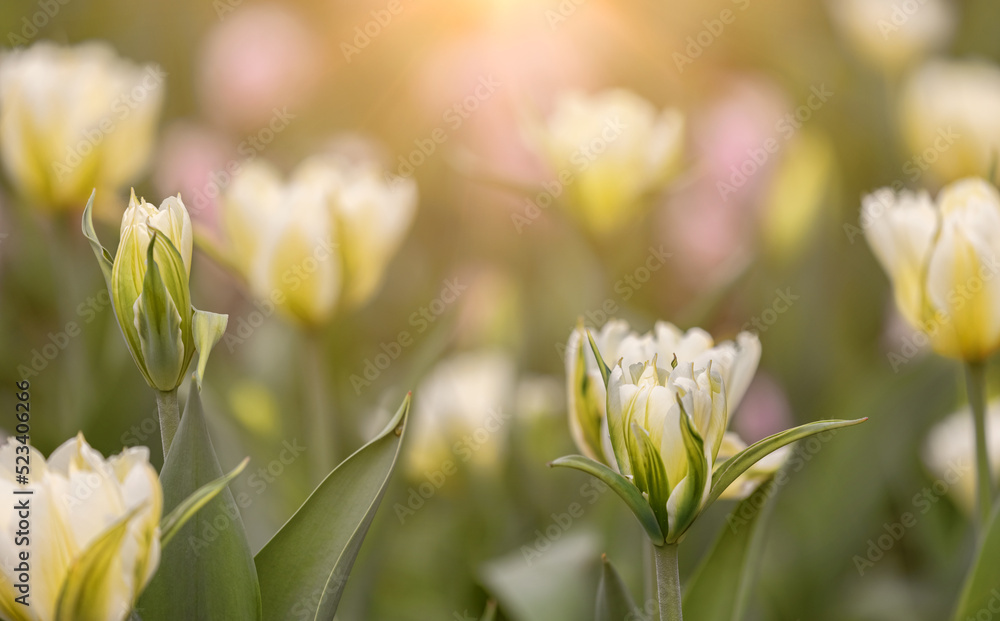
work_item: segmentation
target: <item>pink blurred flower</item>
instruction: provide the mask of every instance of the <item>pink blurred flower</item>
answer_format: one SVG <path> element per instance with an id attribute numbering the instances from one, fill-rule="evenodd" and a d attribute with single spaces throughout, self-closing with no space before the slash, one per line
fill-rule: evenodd
<path id="1" fill-rule="evenodd" d="M 295 15 L 277 5 L 256 5 L 242 8 L 226 18 L 208 37 L 203 52 L 198 83 L 201 102 L 209 118 L 222 126 L 239 131 L 257 129 L 274 116 L 274 108 L 298 108 L 310 94 L 320 71 L 318 60 L 320 51 L 314 36 Z"/>
<path id="2" fill-rule="evenodd" d="M 227 163 L 232 162 L 234 154 L 228 141 L 214 130 L 189 121 L 180 120 L 173 123 L 163 133 L 153 181 L 160 195 L 175 195 L 180 193 L 193 219 L 211 224 L 215 222 L 216 202 L 223 185 L 228 185 Z"/>
<path id="3" fill-rule="evenodd" d="M 751 443 L 794 426 L 787 397 L 781 385 L 769 375 L 763 372 L 758 372 L 735 413 L 731 412 L 731 428 L 739 434 L 746 442 Z"/>

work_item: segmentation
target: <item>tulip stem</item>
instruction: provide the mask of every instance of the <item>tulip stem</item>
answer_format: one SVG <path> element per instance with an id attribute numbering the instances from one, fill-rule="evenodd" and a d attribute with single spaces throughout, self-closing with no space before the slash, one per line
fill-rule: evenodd
<path id="1" fill-rule="evenodd" d="M 156 399 L 159 418 L 164 459 L 165 462 L 169 448 L 178 429 L 180 418 L 177 389 L 169 391 L 156 391 Z"/>
<path id="2" fill-rule="evenodd" d="M 973 415 L 975 430 L 978 516 L 980 529 L 985 529 L 991 514 L 993 495 L 993 487 L 990 463 L 987 446 L 985 398 L 986 394 L 985 363 L 979 362 L 969 362 L 966 367 L 966 374 L 968 398 Z"/>
<path id="3" fill-rule="evenodd" d="M 308 333 L 306 345 L 305 368 L 308 401 L 306 411 L 307 427 L 313 447 L 311 456 L 314 484 L 324 480 L 333 467 L 333 431 L 330 426 L 333 413 L 330 408 L 327 387 L 326 361 L 323 349 L 323 342 L 320 333 Z"/>
<path id="4" fill-rule="evenodd" d="M 677 544 L 665 544 L 660 546 L 654 546 L 654 553 L 657 581 L 657 588 L 660 616 L 660 621 L 682 621 L 681 592 L 678 559 Z"/>

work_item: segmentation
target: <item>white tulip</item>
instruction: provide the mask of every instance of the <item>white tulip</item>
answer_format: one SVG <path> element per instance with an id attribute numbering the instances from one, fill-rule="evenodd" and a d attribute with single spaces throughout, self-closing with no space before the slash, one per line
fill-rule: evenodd
<path id="1" fill-rule="evenodd" d="M 30 607 L 17 603 L 15 559 L 22 548 L 14 544 L 19 521 L 13 510 L 0 511 L 0 557 L 7 560 L 0 567 L 0 614 L 13 621 L 50 621 L 59 618 L 81 621 L 116 621 L 126 618 L 137 598 L 154 574 L 160 560 L 160 522 L 162 510 L 162 489 L 145 447 L 130 448 L 106 460 L 88 445 L 81 434 L 58 447 L 47 460 L 32 447 L 30 451 L 30 483 L 27 487 L 15 483 L 15 451 L 22 445 L 12 438 L 0 450 L 0 492 L 5 498 L 30 499 Z M 122 536 L 112 550 L 101 550 L 95 544 L 118 527 Z M 95 554 L 110 554 L 108 563 L 87 566 L 83 561 Z M 32 491 L 31 495 L 13 495 L 16 488 Z"/>
<path id="2" fill-rule="evenodd" d="M 25 198 L 47 209 L 82 209 L 93 189 L 101 196 L 110 195 L 137 177 L 146 166 L 154 143 L 156 126 L 163 97 L 165 75 L 156 65 L 140 66 L 119 57 L 106 43 L 91 42 L 72 47 L 61 47 L 49 42 L 39 42 L 29 48 L 5 54 L 0 61 L 0 150 L 6 171 L 12 183 Z"/>
<path id="3" fill-rule="evenodd" d="M 834 21 L 847 41 L 861 55 L 883 69 L 892 72 L 902 69 L 932 52 L 943 48 L 949 41 L 957 23 L 957 16 L 954 5 L 946 0 L 921 0 L 919 7 L 915 3 L 908 5 L 897 0 L 829 0 L 828 5 Z"/>
<path id="4" fill-rule="evenodd" d="M 684 332 L 668 322 L 657 322 L 651 332 L 643 334 L 632 331 L 626 321 L 612 319 L 593 335 L 598 349 L 607 364 L 611 365 L 620 359 L 625 368 L 657 357 L 661 366 L 670 364 L 675 355 L 679 363 L 691 363 L 702 369 L 710 362 L 726 383 L 729 411 L 735 411 L 755 374 L 761 353 L 760 342 L 756 335 L 748 332 L 739 333 L 735 342 L 726 341 L 716 345 L 709 333 L 697 328 Z M 602 427 L 606 429 L 606 390 L 596 361 L 583 330 L 579 328 L 570 335 L 566 350 L 567 399 L 571 431 L 578 447 L 587 456 L 612 466 L 614 462 L 609 446 L 601 441 Z"/>
<path id="5" fill-rule="evenodd" d="M 909 148 L 918 160 L 919 170 L 928 169 L 940 183 L 946 183 L 968 176 L 990 176 L 990 167 L 1000 148 L 1000 68 L 985 61 L 937 61 L 929 62 L 911 76 L 902 91 L 900 114 L 903 135 Z"/>
<path id="6" fill-rule="evenodd" d="M 385 269 L 397 250 L 413 218 L 418 198 L 413 180 L 386 181 L 382 169 L 371 161 L 354 162 L 334 156 L 317 156 L 303 162 L 285 183 L 271 166 L 259 161 L 247 163 L 228 189 L 224 198 L 222 217 L 232 263 L 244 275 L 256 296 L 274 301 L 306 324 L 322 324 L 338 306 L 359 306 L 368 300 L 381 284 Z"/>
<path id="7" fill-rule="evenodd" d="M 971 178 L 953 183 L 942 190 L 934 202 L 927 193 L 894 192 L 882 189 L 864 198 L 861 219 L 869 245 L 892 282 L 898 309 L 911 325 L 926 334 L 934 350 L 943 356 L 973 362 L 983 361 L 1000 346 L 1000 277 L 1000 194 L 995 187 L 981 179 Z"/>
<path id="8" fill-rule="evenodd" d="M 565 188 L 567 209 L 591 232 L 599 235 L 609 233 L 636 219 L 642 212 L 649 195 L 661 189 L 677 171 L 683 149 L 684 117 L 675 108 L 659 111 L 649 102 L 626 90 L 614 89 L 588 96 L 580 93 L 570 93 L 561 98 L 544 126 L 531 138 L 549 165 L 555 178 Z"/>
<path id="9" fill-rule="evenodd" d="M 408 452 L 408 470 L 414 478 L 428 477 L 429 473 L 442 472 L 446 462 L 469 463 L 482 467 L 491 467 L 497 463 L 506 445 L 507 423 L 513 415 L 512 408 L 517 385 L 514 361 L 505 353 L 492 350 L 480 350 L 455 355 L 437 364 L 422 382 L 415 392 L 413 428 L 414 439 Z"/>
<path id="10" fill-rule="evenodd" d="M 927 438 L 922 455 L 924 463 L 933 475 L 947 484 L 949 493 L 959 507 L 971 514 L 976 510 L 976 481 L 974 421 L 969 407 L 964 407 L 933 427 Z M 1000 401 L 993 401 L 988 405 L 986 423 L 988 452 L 993 475 L 1000 476 Z"/>

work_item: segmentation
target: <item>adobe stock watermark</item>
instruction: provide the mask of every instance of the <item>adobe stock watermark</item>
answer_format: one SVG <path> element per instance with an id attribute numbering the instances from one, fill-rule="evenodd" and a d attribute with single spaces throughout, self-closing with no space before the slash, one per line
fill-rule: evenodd
<path id="1" fill-rule="evenodd" d="M 535 537 L 532 542 L 521 546 L 520 551 L 526 564 L 530 566 L 540 558 L 551 546 L 565 535 L 576 521 L 585 515 L 586 508 L 595 504 L 610 487 L 596 478 L 592 478 L 579 488 L 579 494 L 586 502 L 572 502 L 567 506 L 565 511 L 551 514 L 551 522 L 543 529 L 536 529 L 534 533 Z"/>
<path id="2" fill-rule="evenodd" d="M 53 161 L 52 167 L 58 179 L 62 180 L 83 162 L 103 141 L 106 136 L 114 132 L 122 121 L 126 119 L 151 96 L 153 92 L 161 88 L 167 76 L 166 72 L 157 65 L 148 65 L 140 81 L 128 91 L 118 95 L 111 101 L 109 113 L 96 122 L 93 126 L 84 130 L 75 144 L 67 145 L 65 157 L 60 161 Z"/>
<path id="3" fill-rule="evenodd" d="M 17 372 L 22 380 L 36 377 L 69 346 L 72 340 L 82 334 L 83 327 L 93 322 L 103 311 L 111 306 L 111 298 L 106 288 L 102 287 L 98 292 L 89 296 L 82 302 L 78 304 L 75 310 L 78 320 L 70 320 L 63 325 L 61 330 L 47 333 L 48 342 L 40 347 L 32 349 L 29 360 L 27 364 L 20 364 L 17 368 Z"/>
<path id="4" fill-rule="evenodd" d="M 543 210 L 547 209 L 563 194 L 564 190 L 574 182 L 578 175 L 586 172 L 605 152 L 610 144 L 622 135 L 628 128 L 618 116 L 606 120 L 601 130 L 591 139 L 577 148 L 569 157 L 569 165 L 558 172 L 556 178 L 542 183 L 542 190 L 533 197 L 524 199 L 525 206 L 522 210 L 511 214 L 511 219 L 516 231 L 520 234 L 529 225 L 539 218 Z"/>
<path id="5" fill-rule="evenodd" d="M 188 543 L 196 557 L 230 527 L 233 522 L 240 520 L 239 510 L 249 508 L 257 498 L 285 472 L 286 468 L 292 464 L 306 451 L 306 447 L 299 444 L 297 439 L 283 441 L 282 448 L 275 458 L 249 475 L 247 485 L 253 490 L 254 494 L 242 491 L 234 496 L 235 506 L 229 503 L 218 503 L 214 516 L 201 516 L 203 524 L 200 532 L 188 537 Z"/>
<path id="6" fill-rule="evenodd" d="M 243 166 L 256 159 L 297 117 L 294 113 L 289 112 L 286 106 L 281 108 L 273 108 L 270 121 L 255 132 L 244 137 L 237 145 L 236 152 L 242 158 L 229 160 L 224 166 L 208 173 L 208 180 L 202 188 L 194 190 L 189 210 L 194 215 L 208 209 L 232 182 L 238 176 L 243 173 Z"/>
<path id="7" fill-rule="evenodd" d="M 496 435 L 512 417 L 512 413 L 506 412 L 501 407 L 490 409 L 484 423 L 452 444 L 451 456 L 442 461 L 439 468 L 423 473 L 424 480 L 417 485 L 409 487 L 405 504 L 398 502 L 392 507 L 401 525 L 423 507 L 427 501 L 441 489 L 450 477 L 456 475 L 460 463 L 466 463 Z"/>
<path id="8" fill-rule="evenodd" d="M 21 18 L 19 31 L 10 30 L 7 35 L 8 43 L 12 48 L 27 46 L 39 33 L 39 29 L 45 28 L 71 0 L 39 0 L 35 4 L 36 10 Z"/>
<path id="9" fill-rule="evenodd" d="M 851 558 L 860 576 L 864 576 L 866 571 L 872 568 L 912 529 L 917 526 L 920 517 L 927 514 L 939 501 L 944 496 L 972 470 L 971 462 L 955 460 L 950 463 L 942 478 L 938 479 L 914 495 L 911 500 L 912 511 L 906 511 L 899 516 L 898 520 L 884 523 L 883 528 L 884 532 L 876 537 L 868 540 L 864 555 L 856 554 Z"/>
<path id="10" fill-rule="evenodd" d="M 233 329 L 228 329 L 223 336 L 223 341 L 230 353 L 234 352 L 236 347 L 245 343 L 266 320 L 273 315 L 277 308 L 286 302 L 289 293 L 293 293 L 307 284 L 311 277 L 319 268 L 321 263 L 330 259 L 338 245 L 329 237 L 325 237 L 313 250 L 310 254 L 297 263 L 285 269 L 279 278 L 280 284 L 272 289 L 265 299 L 255 299 L 252 303 L 254 309 L 245 316 L 240 316 L 230 323 Z"/>
<path id="11" fill-rule="evenodd" d="M 408 324 L 412 329 L 401 330 L 393 341 L 379 343 L 380 352 L 364 360 L 360 373 L 354 373 L 348 378 L 356 395 L 360 396 L 363 389 L 369 386 L 379 378 L 404 351 L 415 343 L 415 337 L 427 331 L 448 308 L 456 302 L 467 289 L 469 285 L 460 283 L 458 277 L 445 280 L 439 294 L 426 305 L 419 308 L 408 316 Z"/>
<path id="12" fill-rule="evenodd" d="M 716 186 L 723 201 L 728 201 L 728 197 L 746 184 L 781 148 L 788 141 L 827 103 L 834 93 L 826 87 L 825 83 L 811 86 L 810 93 L 805 102 L 778 119 L 774 126 L 775 134 L 765 139 L 761 145 L 747 149 L 747 156 L 740 164 L 731 166 L 729 179 L 717 181 Z"/>
<path id="13" fill-rule="evenodd" d="M 991 598 L 976 612 L 974 616 L 967 616 L 965 621 L 993 621 L 997 618 L 996 616 L 1000 611 L 1000 588 L 995 588 L 990 591 Z"/>
<path id="14" fill-rule="evenodd" d="M 776 296 L 770 306 L 764 309 L 759 316 L 754 316 L 741 327 L 741 331 L 751 331 L 759 334 L 765 332 L 776 323 L 778 317 L 788 311 L 794 304 L 798 300 L 800 296 L 793 293 L 791 287 L 787 287 L 784 289 L 775 289 Z"/>
<path id="15" fill-rule="evenodd" d="M 426 136 L 413 140 L 414 148 L 404 155 L 398 155 L 398 165 L 395 172 L 386 172 L 386 181 L 392 186 L 413 175 L 417 169 L 433 157 L 441 146 L 448 141 L 451 133 L 459 130 L 472 115 L 486 102 L 491 98 L 502 84 L 491 74 L 479 77 L 477 83 L 471 93 L 445 110 L 440 117 L 443 125 L 435 128 Z"/>
<path id="16" fill-rule="evenodd" d="M 947 329 L 953 320 L 952 314 L 937 308 L 933 315 L 921 322 L 921 329 L 914 331 L 904 339 L 899 351 L 889 351 L 887 357 L 893 371 L 898 372 L 901 367 L 916 357 L 926 347 L 930 345 L 930 339 L 936 335 L 939 330 Z M 947 303 L 954 311 L 959 311 L 975 296 L 980 294 L 985 284 L 995 278 L 1000 268 L 1000 262 L 995 255 L 984 259 L 976 274 L 951 289 L 946 297 Z"/>
<path id="17" fill-rule="evenodd" d="M 683 73 L 686 67 L 702 56 L 706 49 L 712 46 L 724 32 L 727 26 L 733 24 L 738 16 L 736 10 L 741 12 L 745 11 L 751 6 L 751 0 L 731 0 L 737 9 L 726 8 L 721 10 L 716 18 L 703 20 L 704 29 L 692 36 L 685 38 L 686 45 L 683 52 L 674 52 L 672 58 L 679 73 Z"/>
<path id="18" fill-rule="evenodd" d="M 903 178 L 907 179 L 911 184 L 916 184 L 931 166 L 962 137 L 949 126 L 948 128 L 939 128 L 932 143 L 920 152 L 913 155 L 903 164 L 901 171 L 902 175 L 887 186 L 895 196 L 906 188 Z M 884 216 L 886 212 L 895 201 L 887 197 L 884 201 L 877 195 L 872 196 L 876 199 L 870 203 L 871 208 L 859 210 L 857 225 L 847 221 L 842 227 L 849 242 L 852 246 L 855 241 L 872 222 Z"/>

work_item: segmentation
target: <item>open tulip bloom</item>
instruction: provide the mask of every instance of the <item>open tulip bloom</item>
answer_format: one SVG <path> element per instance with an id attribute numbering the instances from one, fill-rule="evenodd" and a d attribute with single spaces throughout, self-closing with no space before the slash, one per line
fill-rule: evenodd
<path id="1" fill-rule="evenodd" d="M 749 475 L 760 460 L 794 441 L 830 429 L 856 424 L 864 420 L 814 422 L 770 436 L 721 461 L 729 418 L 728 378 L 738 399 L 747 386 L 759 359 L 759 343 L 754 335 L 743 333 L 736 344 L 725 343 L 713 349 L 710 336 L 698 329 L 683 335 L 670 324 L 657 324 L 656 337 L 631 335 L 607 341 L 626 352 L 638 353 L 665 348 L 674 349 L 665 365 L 664 351 L 655 352 L 651 359 L 628 363 L 621 359 L 610 369 L 592 335 L 587 334 L 606 397 L 606 415 L 600 419 L 590 417 L 588 430 L 579 430 L 578 437 L 600 436 L 600 445 L 585 443 L 581 447 L 592 456 L 565 456 L 550 464 L 578 469 L 595 476 L 611 487 L 629 506 L 654 544 L 662 620 L 680 618 L 680 590 L 675 546 L 698 516 L 742 476 Z M 583 357 L 581 327 L 567 349 L 568 359 Z M 581 406 L 570 385 L 570 408 Z M 747 487 L 737 483 L 733 491 L 742 493 Z M 578 372 L 570 376 L 580 380 L 587 374 Z M 597 461 L 602 453 L 611 459 Z"/>
<path id="2" fill-rule="evenodd" d="M 934 201 L 927 193 L 898 192 L 884 188 L 864 198 L 862 208 L 862 222 L 866 239 L 892 282 L 897 308 L 910 324 L 925 335 L 934 351 L 943 356 L 964 361 L 967 369 L 967 390 L 975 421 L 980 525 L 989 520 L 993 495 L 985 426 L 985 360 L 1000 347 L 1000 315 L 997 311 L 1000 298 L 1000 280 L 997 276 L 1000 254 L 1000 192 L 990 183 L 980 178 L 967 178 L 945 186 Z"/>

